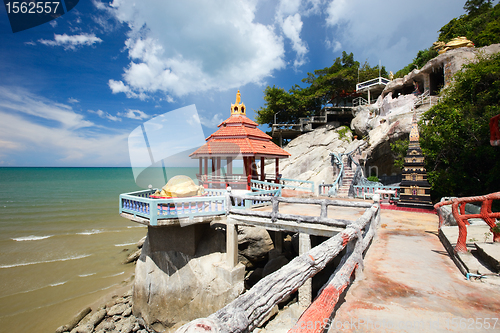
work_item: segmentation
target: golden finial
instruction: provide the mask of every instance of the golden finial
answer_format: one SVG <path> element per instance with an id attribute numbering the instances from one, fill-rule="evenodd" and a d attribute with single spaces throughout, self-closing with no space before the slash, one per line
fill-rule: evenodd
<path id="1" fill-rule="evenodd" d="M 241 95 L 239 89 L 236 96 L 236 100 L 235 104 L 231 104 L 231 115 L 246 115 L 245 105 L 242 103 L 241 102 Z"/>
<path id="2" fill-rule="evenodd" d="M 235 103 L 236 105 L 240 104 L 241 100 L 241 95 L 239 90 L 238 89 L 236 97 L 236 101 Z"/>

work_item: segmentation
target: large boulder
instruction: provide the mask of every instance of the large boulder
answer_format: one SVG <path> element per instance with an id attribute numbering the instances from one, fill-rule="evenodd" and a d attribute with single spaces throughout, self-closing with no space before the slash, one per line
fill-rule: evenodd
<path id="1" fill-rule="evenodd" d="M 273 242 L 268 232 L 265 228 L 245 226 L 240 225 L 238 228 L 238 244 L 239 254 L 243 256 L 251 262 L 254 263 L 258 263 L 264 261 L 268 259 L 268 252 L 274 248 Z"/>
<path id="2" fill-rule="evenodd" d="M 283 148 L 292 155 L 286 159 L 280 160 L 280 172 L 283 178 L 314 181 L 315 185 L 315 191 L 317 191 L 317 186 L 323 182 L 331 185 L 336 177 L 331 161 L 330 152 L 341 153 L 351 151 L 362 142 L 359 140 L 353 140 L 353 136 L 350 130 L 345 127 L 336 127 L 334 123 L 329 123 L 309 132 L 301 135 L 290 142 Z M 265 170 L 266 174 L 275 174 L 274 163 L 270 163 Z M 342 131 L 342 135 L 338 132 Z"/>

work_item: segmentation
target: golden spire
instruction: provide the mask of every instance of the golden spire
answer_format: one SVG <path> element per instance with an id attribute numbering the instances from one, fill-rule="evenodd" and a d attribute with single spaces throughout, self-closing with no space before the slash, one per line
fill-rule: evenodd
<path id="1" fill-rule="evenodd" d="M 231 115 L 246 115 L 246 111 L 245 106 L 242 102 L 241 104 L 241 95 L 239 89 L 236 95 L 236 100 L 235 104 L 231 104 Z"/>
<path id="2" fill-rule="evenodd" d="M 413 117 L 412 124 L 409 137 L 410 141 L 410 144 L 419 144 L 419 135 L 417 119 L 416 115 L 416 111 L 417 110 L 413 109 Z"/>

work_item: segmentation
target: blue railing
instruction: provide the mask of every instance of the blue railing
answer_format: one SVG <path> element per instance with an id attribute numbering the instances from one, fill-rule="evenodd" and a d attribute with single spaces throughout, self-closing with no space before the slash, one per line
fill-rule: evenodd
<path id="1" fill-rule="evenodd" d="M 333 184 L 323 184 L 319 185 L 319 195 L 323 195 L 334 196 L 336 195 L 338 190 L 342 185 L 343 178 L 344 174 L 344 166 L 342 160 L 342 154 L 338 155 L 334 153 L 330 153 L 330 156 L 332 156 L 332 165 L 335 164 L 339 167 L 339 172 L 337 177 Z"/>
<path id="2" fill-rule="evenodd" d="M 222 215 L 226 213 L 226 194 L 218 195 L 217 190 L 213 191 L 207 191 L 208 195 L 200 197 L 175 198 L 163 199 L 150 198 L 149 196 L 155 192 L 155 190 L 146 190 L 122 194 L 119 197 L 120 203 L 119 212 L 131 214 L 135 217 L 141 217 L 149 220 L 149 224 L 153 226 L 158 225 L 158 219 L 191 218 L 201 216 L 209 216 Z"/>
<path id="3" fill-rule="evenodd" d="M 354 185 L 354 194 L 356 198 L 361 198 L 365 199 L 368 195 L 368 197 L 372 197 L 378 189 L 379 190 L 390 190 L 395 191 L 395 194 L 390 196 L 390 199 L 397 200 L 399 200 L 400 196 L 400 188 L 399 186 L 367 185 Z"/>
<path id="4" fill-rule="evenodd" d="M 285 188 L 296 190 L 310 191 L 310 192 L 314 193 L 314 181 L 299 180 L 282 178 L 280 179 L 280 183 L 284 189 Z M 306 185 L 306 187 L 302 186 L 299 185 Z"/>
<path id="5" fill-rule="evenodd" d="M 167 219 L 187 218 L 191 219 L 197 217 L 223 215 L 227 213 L 227 208 L 226 204 L 228 193 L 225 189 L 205 189 L 206 195 L 198 197 L 172 198 L 167 199 L 149 198 L 156 190 L 146 190 L 122 194 L 120 196 L 120 203 L 119 212 L 131 214 L 135 217 L 141 217 L 149 220 L 149 225 L 155 226 L 158 225 L 158 220 Z M 271 196 L 281 196 L 281 184 L 266 183 L 274 186 L 270 189 L 260 189 L 256 188 L 254 192 L 248 193 L 254 197 L 260 197 L 267 198 Z M 254 206 L 266 204 L 269 201 L 250 199 L 239 200 L 236 198 L 231 198 L 231 206 L 234 207 L 248 209 Z"/>

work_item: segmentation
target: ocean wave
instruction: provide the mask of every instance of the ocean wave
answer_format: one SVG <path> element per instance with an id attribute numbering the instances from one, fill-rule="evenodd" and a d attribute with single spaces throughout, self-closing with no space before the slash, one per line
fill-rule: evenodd
<path id="1" fill-rule="evenodd" d="M 93 229 L 89 231 L 83 231 L 85 232 L 76 233 L 79 235 L 89 235 L 98 234 L 103 232 L 103 230 L 97 229 Z"/>
<path id="2" fill-rule="evenodd" d="M 130 243 L 117 244 L 113 245 L 116 247 L 120 247 L 134 245 L 138 242 L 134 242 Z"/>
<path id="3" fill-rule="evenodd" d="M 107 278 L 119 276 L 124 274 L 125 273 L 124 271 L 116 274 L 115 274 L 103 277 L 103 278 Z"/>
<path id="4" fill-rule="evenodd" d="M 53 287 L 65 284 L 67 281 L 63 281 L 65 282 L 61 282 L 48 285 L 52 287 Z"/>
<path id="5" fill-rule="evenodd" d="M 82 277 L 86 277 L 91 276 L 97 274 L 95 273 L 89 273 L 87 274 L 83 274 L 77 276 L 84 278 Z"/>
<path id="6" fill-rule="evenodd" d="M 60 262 L 71 260 L 75 260 L 85 258 L 91 256 L 91 254 L 86 255 L 74 256 L 65 258 L 50 260 L 35 262 L 20 263 L 16 264 L 6 265 L 0 265 L 0 269 L 7 268 L 11 268 L 23 266 L 27 266 L 31 265 L 47 263 Z"/>
<path id="7" fill-rule="evenodd" d="M 49 238 L 53 236 L 54 235 L 40 236 L 36 236 L 32 235 L 30 236 L 20 237 L 16 238 L 12 238 L 12 240 L 17 241 L 26 241 L 41 240 Z"/>

